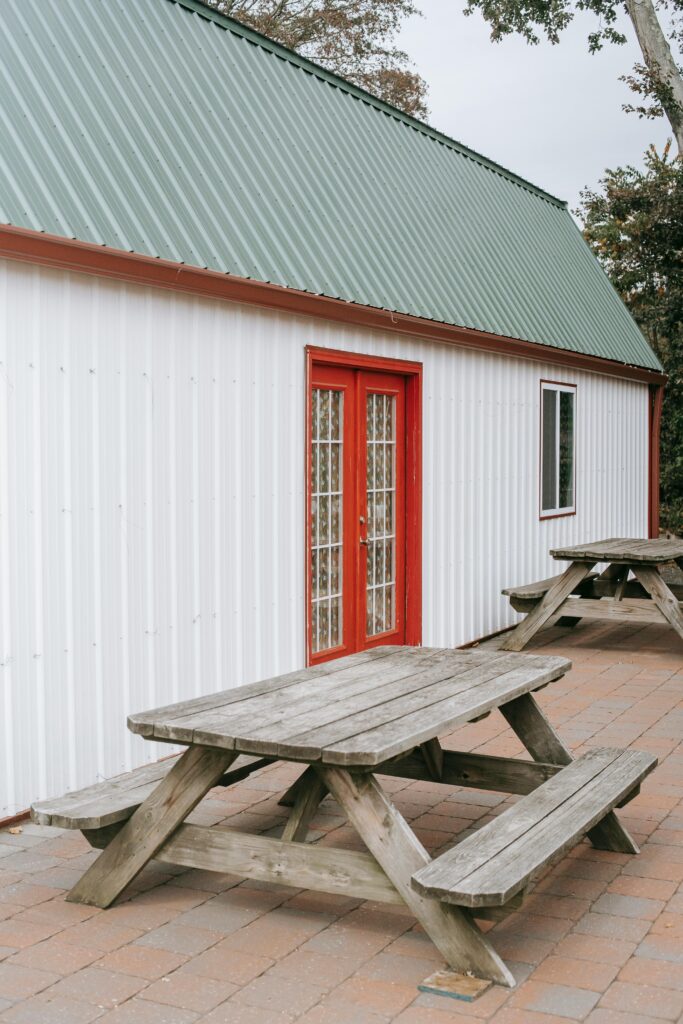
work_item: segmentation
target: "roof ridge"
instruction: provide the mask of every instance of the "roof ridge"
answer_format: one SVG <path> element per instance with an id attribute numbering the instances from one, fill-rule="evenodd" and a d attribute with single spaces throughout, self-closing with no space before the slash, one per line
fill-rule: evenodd
<path id="1" fill-rule="evenodd" d="M 438 130 L 388 103 L 371 93 L 298 53 L 278 43 L 269 37 L 208 5 L 202 0 L 169 0 L 237 35 L 310 73 L 375 108 L 439 143 L 478 163 L 489 171 L 496 173 L 546 201 L 563 209 L 569 208 L 567 202 L 550 193 L 509 169 Z"/>

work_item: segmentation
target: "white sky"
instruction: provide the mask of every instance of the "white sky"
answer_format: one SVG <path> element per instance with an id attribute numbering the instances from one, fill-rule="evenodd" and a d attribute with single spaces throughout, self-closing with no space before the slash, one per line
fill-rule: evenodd
<path id="1" fill-rule="evenodd" d="M 416 0 L 425 17 L 407 21 L 398 40 L 429 85 L 430 124 L 568 202 L 571 209 L 577 207 L 580 190 L 586 186 L 595 187 L 605 168 L 630 163 L 641 166 L 643 152 L 651 141 L 661 147 L 668 137 L 666 121 L 645 121 L 620 109 L 632 96 L 626 85 L 618 80 L 641 56 L 626 18 L 622 29 L 631 39 L 626 46 L 608 46 L 592 57 L 588 52 L 586 38 L 595 20 L 589 15 L 578 16 L 555 47 L 544 41 L 534 48 L 513 36 L 496 45 L 490 41 L 488 27 L 479 13 L 463 16 L 464 0 Z"/>

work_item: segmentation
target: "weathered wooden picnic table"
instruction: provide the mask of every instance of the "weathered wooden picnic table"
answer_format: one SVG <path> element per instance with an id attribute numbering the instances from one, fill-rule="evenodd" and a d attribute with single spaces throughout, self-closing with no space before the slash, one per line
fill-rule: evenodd
<path id="1" fill-rule="evenodd" d="M 683 586 L 668 584 L 658 569 L 663 563 L 674 562 L 683 570 L 683 542 L 676 540 L 611 538 L 606 540 L 570 547 L 551 549 L 550 554 L 554 559 L 570 561 L 570 566 L 560 575 L 541 582 L 503 589 L 503 594 L 509 596 L 515 610 L 529 613 L 504 640 L 500 649 L 519 652 L 542 626 L 560 617 L 573 625 L 581 619 L 608 619 L 618 622 L 669 623 L 683 639 Z M 606 568 L 599 576 L 591 571 L 597 563 L 608 563 Z"/>
<path id="2" fill-rule="evenodd" d="M 531 878 L 586 834 L 600 848 L 637 853 L 636 846 L 612 810 L 632 796 L 657 759 L 635 751 L 595 750 L 573 761 L 531 693 L 563 675 L 571 665 L 565 658 L 423 648 L 381 647 L 251 685 L 129 716 L 129 729 L 143 737 L 187 746 L 181 755 L 59 799 L 38 802 L 32 809 L 35 821 L 81 829 L 93 846 L 104 850 L 69 893 L 68 900 L 107 908 L 152 858 L 179 865 L 375 900 L 407 904 L 450 965 L 458 971 L 512 986 L 513 977 L 474 918 L 499 918 L 517 907 Z M 520 794 L 523 799 L 447 852 L 433 860 L 383 789 L 379 775 L 428 780 L 443 784 Z M 292 808 L 281 839 L 186 822 L 195 805 L 216 785 L 226 785 L 276 760 L 295 761 L 307 766 L 282 800 Z M 443 750 L 437 738 L 498 708 L 534 759 L 525 760 Z M 310 819 L 327 792 L 334 796 L 370 852 L 356 852 L 305 842 Z"/>

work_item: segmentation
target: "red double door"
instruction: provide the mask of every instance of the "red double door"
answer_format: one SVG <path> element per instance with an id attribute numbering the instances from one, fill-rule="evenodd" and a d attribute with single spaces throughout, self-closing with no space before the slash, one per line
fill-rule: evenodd
<path id="1" fill-rule="evenodd" d="M 313 663 L 382 644 L 408 643 L 406 627 L 407 500 L 406 485 L 406 377 L 396 374 L 313 363 L 310 378 L 309 413 L 308 623 L 309 661 Z"/>

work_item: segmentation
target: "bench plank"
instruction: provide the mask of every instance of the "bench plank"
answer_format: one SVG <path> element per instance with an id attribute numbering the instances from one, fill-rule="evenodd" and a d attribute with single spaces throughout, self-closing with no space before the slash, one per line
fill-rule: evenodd
<path id="1" fill-rule="evenodd" d="M 560 739 L 532 695 L 528 694 L 510 703 L 501 708 L 503 716 L 534 759 L 545 763 L 549 762 L 560 765 L 569 765 L 572 761 L 572 756 Z M 636 855 L 640 849 L 614 813 L 612 812 L 603 818 L 597 826 L 589 831 L 588 837 L 595 848 Z"/>
<path id="2" fill-rule="evenodd" d="M 558 583 L 563 574 L 559 574 L 546 579 L 520 586 L 506 588 L 501 591 L 502 595 L 531 601 L 541 599 L 550 588 Z M 598 574 L 594 572 L 590 572 L 586 578 L 585 583 L 578 585 L 581 589 L 591 581 L 597 579 Z"/>
<path id="3" fill-rule="evenodd" d="M 96 829 L 127 820 L 177 762 L 181 755 L 175 755 L 60 797 L 34 803 L 31 809 L 31 819 L 38 824 L 71 829 Z M 222 786 L 231 785 L 271 763 L 270 759 L 241 755 L 218 783 Z"/>
<path id="4" fill-rule="evenodd" d="M 414 875 L 412 884 L 416 890 L 426 896 L 469 907 L 503 905 L 526 885 L 533 876 L 572 847 L 609 812 L 629 794 L 656 765 L 657 759 L 649 753 L 633 750 L 596 749 L 587 752 L 501 815 Z"/>

